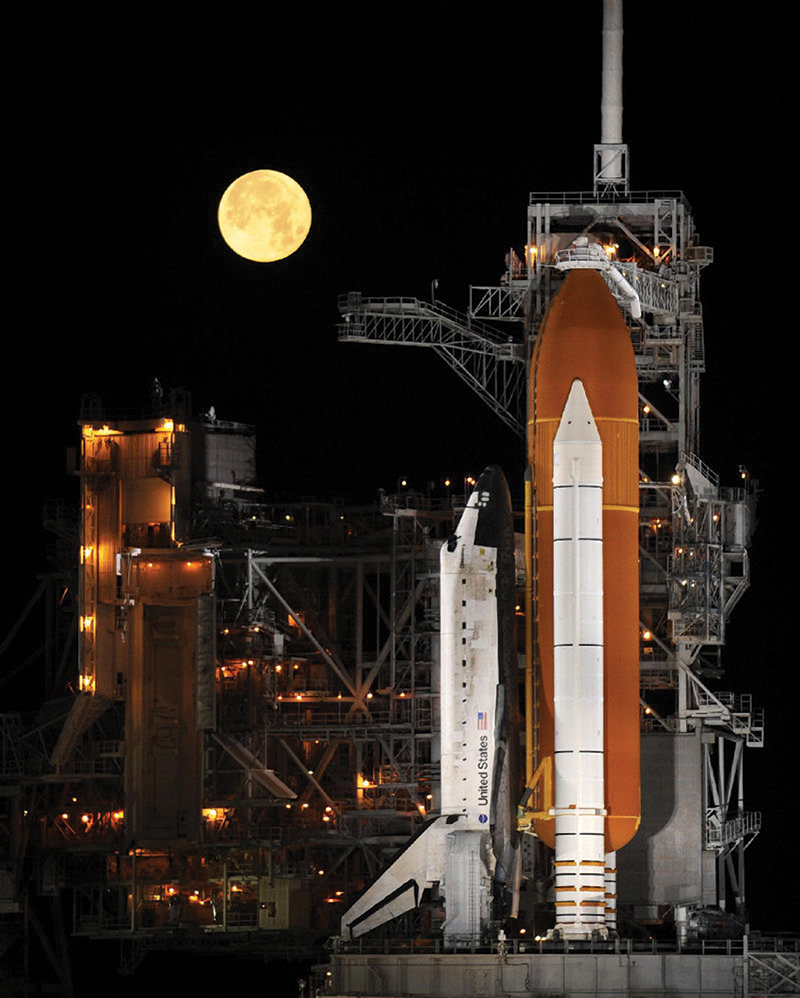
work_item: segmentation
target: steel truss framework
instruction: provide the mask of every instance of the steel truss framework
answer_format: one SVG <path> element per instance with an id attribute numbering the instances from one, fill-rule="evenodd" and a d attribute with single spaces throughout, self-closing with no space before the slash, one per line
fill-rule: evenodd
<path id="1" fill-rule="evenodd" d="M 364 298 L 356 291 L 339 300 L 339 308 L 344 320 L 338 326 L 340 342 L 373 342 L 432 347 L 501 420 L 519 435 L 523 435 L 525 428 L 524 410 L 526 373 L 523 350 L 520 344 L 479 322 L 475 316 L 464 316 L 438 302 L 428 303 L 411 298 Z"/>
<path id="2" fill-rule="evenodd" d="M 732 906 L 736 914 L 745 915 L 745 852 L 759 833 L 761 826 L 761 813 L 745 810 L 744 787 L 744 748 L 764 746 L 764 723 L 763 710 L 753 708 L 751 696 L 725 692 L 712 693 L 687 665 L 682 665 L 680 691 L 684 705 L 677 718 L 681 731 L 700 724 L 703 743 L 703 774 L 705 821 L 704 849 L 715 852 L 717 859 L 716 899 L 718 907 L 724 911 Z"/>
<path id="3" fill-rule="evenodd" d="M 431 571 L 427 570 L 427 535 L 420 516 L 390 515 L 383 522 L 392 522 L 391 545 L 349 553 L 279 554 L 251 550 L 219 554 L 222 575 L 238 563 L 242 579 L 237 599 L 222 614 L 232 614 L 232 629 L 269 635 L 258 729 L 261 742 L 252 757 L 286 753 L 307 785 L 298 789 L 300 801 L 319 795 L 341 815 L 357 800 L 383 801 L 376 809 L 384 810 L 388 796 L 394 799 L 391 807 L 416 813 L 428 805 L 422 789 L 430 786 L 432 774 L 430 763 L 433 718 L 432 689 Z M 335 764 L 341 748 L 354 749 L 362 787 L 337 786 L 328 793 L 323 786 L 338 768 L 349 783 L 349 756 L 339 768 Z M 288 681 L 279 674 L 289 667 L 294 675 Z M 228 654 L 221 648 L 219 658 L 224 662 Z"/>
<path id="4" fill-rule="evenodd" d="M 788 996 L 800 993 L 800 953 L 789 948 L 785 940 L 775 940 L 775 945 L 768 950 L 748 949 L 743 994 L 755 998 L 774 998 L 774 996 Z"/>
<path id="5" fill-rule="evenodd" d="M 321 939 L 337 932 L 340 909 L 422 822 L 439 795 L 437 725 L 438 542 L 452 527 L 456 513 L 450 500 L 435 509 L 424 497 L 384 497 L 382 507 L 352 509 L 328 504 L 296 504 L 269 511 L 279 530 L 268 548 L 218 548 L 215 557 L 215 614 L 200 605 L 195 719 L 205 731 L 203 807 L 199 841 L 188 845 L 179 871 L 172 851 L 129 848 L 120 804 L 124 782 L 124 705 L 82 692 L 92 715 L 81 719 L 73 703 L 57 702 L 43 712 L 38 723 L 2 716 L 2 781 L 18 788 L 25 815 L 15 849 L 32 850 L 54 892 L 74 888 L 75 931 L 86 936 L 129 939 L 131 966 L 187 916 L 186 903 L 159 917 L 170 882 L 179 896 L 193 893 L 215 909 L 203 935 L 236 934 L 261 933 L 260 950 L 307 956 Z M 211 686 L 198 660 L 203 655 L 212 661 Z M 58 861 L 44 864 L 37 842 Z M 301 929 L 310 907 L 315 931 Z"/>

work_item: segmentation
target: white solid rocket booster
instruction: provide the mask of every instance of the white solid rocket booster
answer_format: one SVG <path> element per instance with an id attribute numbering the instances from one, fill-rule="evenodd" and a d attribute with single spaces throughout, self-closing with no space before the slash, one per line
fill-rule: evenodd
<path id="1" fill-rule="evenodd" d="M 593 933 L 605 934 L 605 808 L 603 762 L 603 651 L 602 442 L 581 380 L 574 380 L 553 443 L 554 593 L 555 859 L 556 934 L 574 938 L 590 938 Z"/>

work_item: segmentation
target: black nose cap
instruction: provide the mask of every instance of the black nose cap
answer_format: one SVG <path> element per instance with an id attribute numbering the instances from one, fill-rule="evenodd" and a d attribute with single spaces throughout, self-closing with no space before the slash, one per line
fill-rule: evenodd
<path id="1" fill-rule="evenodd" d="M 501 545 L 501 537 L 506 542 L 508 530 L 513 530 L 510 495 L 507 482 L 501 468 L 492 465 L 487 467 L 481 475 L 475 487 L 478 497 L 479 514 L 474 543 L 499 548 Z"/>

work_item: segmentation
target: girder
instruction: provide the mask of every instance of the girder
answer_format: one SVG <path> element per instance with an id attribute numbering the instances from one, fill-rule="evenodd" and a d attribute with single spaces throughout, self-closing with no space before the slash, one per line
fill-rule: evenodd
<path id="1" fill-rule="evenodd" d="M 374 342 L 433 348 L 494 413 L 520 437 L 524 437 L 525 429 L 524 411 L 526 372 L 524 345 L 439 303 L 427 303 L 414 298 L 363 298 L 358 292 L 352 292 L 340 300 L 339 309 L 345 320 L 338 326 L 340 342 Z"/>

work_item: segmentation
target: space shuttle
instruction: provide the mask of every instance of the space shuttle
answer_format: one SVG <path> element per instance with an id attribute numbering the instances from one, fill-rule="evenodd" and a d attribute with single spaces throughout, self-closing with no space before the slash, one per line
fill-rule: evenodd
<path id="1" fill-rule="evenodd" d="M 525 520 L 533 540 L 526 553 L 528 578 L 536 581 L 537 690 L 528 697 L 535 701 L 536 723 L 531 771 L 519 825 L 516 811 L 519 743 L 514 615 L 514 537 L 508 488 L 500 469 L 489 467 L 481 476 L 457 527 L 440 552 L 441 662 L 441 813 L 430 820 L 342 918 L 342 937 L 352 939 L 419 904 L 424 889 L 437 886 L 445 901 L 444 943 L 447 948 L 479 945 L 504 914 L 515 914 L 518 827 L 531 832 L 554 850 L 554 938 L 607 938 L 616 931 L 616 852 L 633 838 L 640 821 L 638 653 L 638 382 L 633 350 L 624 317 L 607 281 L 612 280 L 604 250 L 583 239 L 556 266 L 566 276 L 543 321 L 531 359 L 528 452 L 534 498 Z M 528 803 L 536 790 L 537 808 Z"/>
<path id="2" fill-rule="evenodd" d="M 443 544 L 440 554 L 440 627 L 441 799 L 440 814 L 430 819 L 342 917 L 341 937 L 352 940 L 419 905 L 425 888 L 437 888 L 445 903 L 444 940 L 446 947 L 471 947 L 486 941 L 491 924 L 514 912 L 518 871 L 517 826 L 516 816 L 519 745 L 515 619 L 514 531 L 509 490 L 501 469 L 489 466 L 480 476 L 454 533 Z"/>

